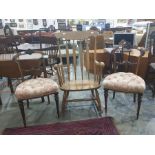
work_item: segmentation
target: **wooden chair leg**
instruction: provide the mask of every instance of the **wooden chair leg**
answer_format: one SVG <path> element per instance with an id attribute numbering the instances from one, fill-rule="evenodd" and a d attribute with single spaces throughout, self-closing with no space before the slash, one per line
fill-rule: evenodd
<path id="1" fill-rule="evenodd" d="M 152 97 L 155 97 L 155 82 L 153 85 Z"/>
<path id="2" fill-rule="evenodd" d="M 137 121 L 139 117 L 140 107 L 141 107 L 142 95 L 140 92 L 138 95 L 138 101 L 137 114 Z"/>
<path id="3" fill-rule="evenodd" d="M 97 106 L 98 111 L 102 112 L 100 111 L 102 111 L 101 108 L 101 103 L 98 91 L 99 90 L 95 89 L 96 97 L 96 99 L 98 103 L 98 108 Z"/>
<path id="4" fill-rule="evenodd" d="M 59 97 L 57 92 L 55 95 L 54 93 L 56 105 L 57 113 L 58 119 L 60 117 L 59 114 Z"/>
<path id="5" fill-rule="evenodd" d="M 29 109 L 30 108 L 29 105 L 29 100 L 27 100 L 27 108 Z"/>
<path id="6" fill-rule="evenodd" d="M 104 89 L 104 93 L 105 101 L 105 112 L 107 115 L 107 106 L 108 94 L 108 89 Z"/>
<path id="7" fill-rule="evenodd" d="M 133 102 L 136 102 L 136 94 L 134 92 L 133 97 Z"/>
<path id="8" fill-rule="evenodd" d="M 0 105 L 2 105 L 2 100 L 0 95 Z"/>
<path id="9" fill-rule="evenodd" d="M 94 92 L 94 90 L 91 90 L 92 96 L 95 97 Z"/>
<path id="10" fill-rule="evenodd" d="M 69 91 L 64 91 L 62 105 L 62 114 L 64 114 L 67 100 L 69 93 Z"/>
<path id="11" fill-rule="evenodd" d="M 23 101 L 18 101 L 18 103 L 22 117 L 23 121 L 24 127 L 26 127 L 26 121 L 24 108 Z"/>
<path id="12" fill-rule="evenodd" d="M 8 80 L 8 85 L 10 88 L 11 93 L 12 93 L 13 95 L 14 91 L 11 79 L 9 77 Z"/>
<path id="13" fill-rule="evenodd" d="M 48 104 L 50 104 L 50 98 L 48 94 L 47 98 L 48 100 Z"/>
<path id="14" fill-rule="evenodd" d="M 45 101 L 44 97 L 41 97 L 42 101 L 40 102 L 45 102 Z"/>
<path id="15" fill-rule="evenodd" d="M 115 97 L 115 91 L 113 91 L 113 100 Z"/>

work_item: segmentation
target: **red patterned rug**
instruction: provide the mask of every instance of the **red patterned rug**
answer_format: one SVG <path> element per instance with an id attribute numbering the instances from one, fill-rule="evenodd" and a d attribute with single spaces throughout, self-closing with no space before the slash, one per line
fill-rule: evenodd
<path id="1" fill-rule="evenodd" d="M 29 126 L 25 128 L 24 127 L 16 128 L 9 128 L 4 130 L 3 134 L 6 135 L 118 135 L 119 133 L 115 126 L 112 118 L 110 117 L 105 117 L 103 118 L 93 119 L 77 121 L 68 122 L 49 124 L 45 125 Z"/>

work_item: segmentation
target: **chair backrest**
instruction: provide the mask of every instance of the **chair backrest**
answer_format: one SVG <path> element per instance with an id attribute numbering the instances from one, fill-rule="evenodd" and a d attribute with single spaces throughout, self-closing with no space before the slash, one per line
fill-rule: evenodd
<path id="1" fill-rule="evenodd" d="M 113 72 L 132 72 L 136 74 L 138 74 L 139 67 L 140 65 L 139 66 L 142 57 L 145 53 L 146 50 L 144 49 L 129 49 L 129 50 L 125 52 L 121 51 L 123 50 L 118 48 L 120 47 L 113 49 L 111 53 L 112 71 Z M 136 59 L 136 61 L 134 58 L 130 58 L 132 57 L 132 53 L 133 53 L 137 55 L 138 55 Z"/>
<path id="2" fill-rule="evenodd" d="M 20 75 L 23 81 L 26 80 L 23 78 L 27 75 L 31 75 L 35 78 L 40 76 L 43 70 L 44 63 L 43 54 L 42 52 L 34 52 L 30 51 L 26 51 L 24 52 L 23 52 L 16 54 L 13 58 L 14 61 L 18 66 L 20 73 Z"/>
<path id="3" fill-rule="evenodd" d="M 44 55 L 48 56 L 48 64 L 51 64 L 55 62 L 53 61 L 57 61 L 58 57 L 58 41 L 56 37 L 54 36 L 49 36 L 51 37 L 47 36 L 40 36 L 41 50 L 42 51 Z M 42 44 L 48 44 L 49 46 L 49 47 L 42 49 Z"/>
<path id="4" fill-rule="evenodd" d="M 65 42 L 66 48 L 67 49 L 61 49 L 59 45 L 59 48 L 60 64 L 56 65 L 60 87 L 65 81 L 84 80 L 88 80 L 92 79 L 97 82 L 99 83 L 101 79 L 102 73 L 102 67 L 99 66 L 104 66 L 104 63 L 98 62 L 96 60 L 96 38 L 98 34 L 97 32 L 93 32 L 89 31 L 87 32 L 83 32 L 77 31 L 79 32 L 65 32 L 62 37 L 66 43 Z M 89 74 L 91 73 L 87 72 L 86 68 L 89 68 L 89 45 L 90 41 L 89 37 L 92 37 L 90 36 L 94 36 L 95 40 L 94 54 L 94 74 Z M 86 49 L 84 51 L 82 44 L 84 41 Z M 69 49 L 68 46 L 68 42 L 70 42 L 72 49 Z M 87 67 L 83 65 L 85 64 L 88 66 Z M 67 76 L 65 76 L 66 74 L 64 73 L 67 73 Z M 83 56 L 86 55 L 86 57 Z M 83 62 L 87 61 L 86 62 L 86 63 Z"/>

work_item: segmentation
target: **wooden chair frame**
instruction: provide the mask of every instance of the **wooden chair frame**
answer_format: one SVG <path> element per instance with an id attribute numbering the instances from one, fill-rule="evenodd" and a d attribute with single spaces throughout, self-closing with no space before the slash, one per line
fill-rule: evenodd
<path id="1" fill-rule="evenodd" d="M 123 65 L 125 65 L 125 69 L 127 69 L 126 71 L 128 72 L 129 67 L 133 65 L 136 65 L 136 69 L 135 73 L 137 76 L 138 72 L 140 61 L 142 57 L 145 53 L 145 50 L 143 49 L 138 50 L 140 51 L 140 53 L 137 63 L 132 63 L 129 61 L 127 61 L 123 64 L 122 62 Z M 138 95 L 137 100 L 138 104 L 137 111 L 137 120 L 139 116 L 139 113 L 141 105 L 142 98 L 143 94 L 141 93 L 136 94 L 136 93 L 133 92 L 133 101 L 136 102 L 136 95 Z M 108 97 L 108 93 L 109 89 L 105 89 L 104 87 L 105 106 L 105 112 L 107 115 L 107 107 Z M 118 65 L 116 61 L 115 55 L 114 57 L 114 62 L 115 60 L 114 64 L 114 72 L 116 72 L 116 67 L 115 65 Z M 113 91 L 113 100 L 115 97 L 115 92 L 116 92 L 115 90 L 111 90 Z M 117 48 L 113 50 L 112 53 L 113 54 L 119 49 Z M 128 92 L 124 92 L 124 90 L 123 93 L 130 93 Z M 123 91 L 117 91 L 117 92 L 121 92 Z M 130 57 L 130 53 L 129 51 L 129 55 Z"/>
<path id="2" fill-rule="evenodd" d="M 63 93 L 62 108 L 62 113 L 64 114 L 67 102 L 71 102 L 90 101 L 94 101 L 98 111 L 101 112 L 101 105 L 98 90 L 99 87 L 100 89 L 100 81 L 102 77 L 102 71 L 104 67 L 105 66 L 103 62 L 100 62 L 96 61 L 96 36 L 94 33 L 90 32 L 67 32 L 69 33 L 65 33 L 63 37 L 66 41 L 66 59 L 67 64 L 65 65 L 63 64 L 61 50 L 60 46 L 59 45 L 60 64 L 55 65 L 55 67 L 57 71 L 59 81 L 60 89 L 65 92 Z M 84 53 L 82 52 L 86 52 L 87 57 L 85 61 L 87 61 L 87 68 L 89 68 L 89 47 L 88 45 L 89 41 L 88 37 L 94 34 L 95 39 L 94 58 L 94 78 L 95 79 L 91 80 L 89 71 L 88 73 L 87 71 L 87 78 L 85 79 L 84 71 L 85 73 L 84 64 Z M 90 91 L 92 95 L 92 97 L 91 98 L 77 99 L 68 99 L 69 94 L 70 92 L 74 92 L 76 91 Z M 70 53 L 67 41 L 72 39 L 73 43 L 72 57 L 73 59 L 73 65 L 70 64 Z M 78 67 L 76 60 L 77 53 L 76 52 L 76 47 L 75 42 L 78 41 L 80 65 L 79 68 L 80 72 L 77 72 Z M 84 40 L 86 44 L 86 50 L 82 50 L 82 44 Z M 68 67 L 67 68 L 67 77 L 65 80 L 64 66 Z M 74 74 L 72 78 L 71 76 L 71 67 L 72 67 L 74 71 L 72 73 Z M 78 74 L 80 74 L 81 75 L 79 80 Z"/>
<path id="3" fill-rule="evenodd" d="M 28 54 L 32 54 L 33 53 L 29 53 L 29 51 L 24 52 L 26 53 L 19 53 L 13 57 L 14 60 L 17 64 L 19 69 L 22 81 L 25 81 L 25 78 L 24 77 L 26 74 L 31 75 L 35 78 L 40 76 L 40 75 L 42 71 L 42 64 L 44 64 L 43 53 L 41 52 L 32 52 L 34 53 L 38 53 L 42 55 L 41 59 L 37 59 L 23 60 L 19 60 L 19 58 L 21 55 L 25 55 L 28 52 Z M 24 102 L 22 102 L 26 99 L 19 99 L 18 102 L 18 103 L 23 120 L 24 127 L 26 127 L 26 122 L 24 106 Z M 53 93 L 46 95 L 48 100 L 48 104 L 50 104 L 50 100 L 49 95 L 54 94 L 56 104 L 57 114 L 59 119 L 59 101 L 58 92 L 53 92 Z M 45 96 L 44 94 L 38 97 L 35 98 L 41 98 L 42 98 L 42 102 L 44 102 L 44 98 Z M 34 99 L 34 98 L 30 98 L 25 100 L 27 101 L 27 103 L 28 109 L 29 107 L 29 99 Z"/>

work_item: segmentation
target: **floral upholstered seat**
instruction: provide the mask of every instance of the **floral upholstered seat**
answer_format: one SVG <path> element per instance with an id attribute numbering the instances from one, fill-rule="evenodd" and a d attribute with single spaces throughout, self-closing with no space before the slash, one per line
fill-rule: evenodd
<path id="1" fill-rule="evenodd" d="M 103 84 L 104 89 L 107 89 L 117 91 L 131 93 L 143 93 L 145 89 L 145 81 L 140 77 L 132 73 L 118 72 L 119 73 L 114 73 L 110 75 L 109 75 L 104 79 Z"/>
<path id="2" fill-rule="evenodd" d="M 24 100 L 34 98 L 38 98 L 36 97 L 51 95 L 49 94 L 54 93 L 58 91 L 58 87 L 59 88 L 57 83 L 50 79 L 46 78 L 35 78 L 37 79 L 33 79 L 27 80 L 18 85 L 16 89 L 15 94 L 18 100 Z"/>

